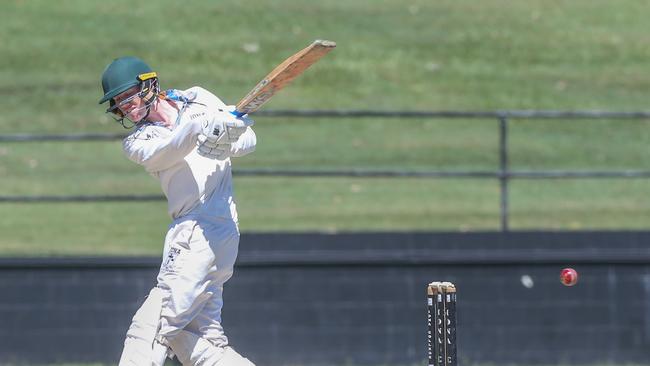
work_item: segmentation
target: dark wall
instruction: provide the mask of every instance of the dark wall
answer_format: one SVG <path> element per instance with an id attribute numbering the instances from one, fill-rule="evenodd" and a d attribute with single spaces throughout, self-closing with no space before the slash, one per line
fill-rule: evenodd
<path id="1" fill-rule="evenodd" d="M 260 365 L 305 364 L 422 364 L 426 355 L 426 283 L 436 280 L 454 281 L 458 288 L 458 347 L 460 364 L 480 363 L 647 363 L 650 353 L 650 232 L 518 232 L 514 233 L 294 234 L 243 234 L 236 274 L 225 286 L 224 326 L 235 348 Z M 155 281 L 159 258 L 92 258 L 16 259 L 0 259 L 0 364 L 12 362 L 102 361 L 116 364 L 123 339 L 131 317 Z M 563 287 L 558 279 L 561 267 L 574 266 L 582 275 L 577 287 Z M 534 286 L 524 287 L 521 276 L 530 276 Z"/>

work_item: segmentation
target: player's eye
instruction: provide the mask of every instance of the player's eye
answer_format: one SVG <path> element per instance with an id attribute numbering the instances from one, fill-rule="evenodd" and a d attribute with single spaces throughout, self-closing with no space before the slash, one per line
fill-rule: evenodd
<path id="1" fill-rule="evenodd" d="M 124 118 L 124 114 L 122 110 L 121 111 L 118 104 L 115 104 L 107 109 L 106 112 L 107 113 L 111 114 L 115 118 L 120 119 Z"/>
<path id="2" fill-rule="evenodd" d="M 132 103 L 134 99 L 139 97 L 141 93 L 137 93 L 117 103 L 118 108 L 121 108 L 128 105 L 128 104 Z"/>

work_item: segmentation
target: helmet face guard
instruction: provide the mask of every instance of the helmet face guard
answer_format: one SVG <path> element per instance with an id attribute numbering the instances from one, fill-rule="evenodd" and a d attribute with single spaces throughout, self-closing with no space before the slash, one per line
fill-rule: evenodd
<path id="1" fill-rule="evenodd" d="M 155 72 L 151 72 L 138 75 L 137 79 L 139 82 L 140 90 L 117 104 L 113 98 L 110 99 L 110 105 L 106 112 L 110 115 L 125 128 L 131 128 L 143 120 L 149 115 L 150 109 L 160 92 L 157 76 Z M 132 103 L 136 98 L 140 98 L 143 102 L 143 106 L 131 111 L 127 114 L 125 112 L 126 108 L 125 107 Z M 147 112 L 141 119 L 135 121 L 129 118 L 128 115 L 146 108 Z M 130 121 L 131 125 L 127 126 L 124 121 L 125 118 Z"/>
<path id="2" fill-rule="evenodd" d="M 157 98 L 159 92 L 159 88 L 157 74 L 143 61 L 137 57 L 128 56 L 115 59 L 107 66 L 102 75 L 102 87 L 104 94 L 99 103 L 111 102 L 106 112 L 112 115 L 123 127 L 128 128 L 124 123 L 125 118 L 136 124 L 148 117 L 151 107 Z M 145 108 L 147 112 L 143 117 L 136 121 L 131 120 L 126 113 L 128 104 L 137 101 L 136 98 L 142 99 L 143 108 L 138 107 L 138 110 Z M 121 100 L 118 106 L 115 101 L 115 97 L 135 87 L 139 87 L 140 90 L 132 95 L 126 100 Z M 133 116 L 133 110 L 128 113 Z"/>

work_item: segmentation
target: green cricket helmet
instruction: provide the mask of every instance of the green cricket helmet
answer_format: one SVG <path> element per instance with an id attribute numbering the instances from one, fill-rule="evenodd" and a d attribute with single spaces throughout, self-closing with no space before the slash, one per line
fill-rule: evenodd
<path id="1" fill-rule="evenodd" d="M 135 86 L 140 86 L 140 92 L 134 95 L 143 99 L 147 110 L 147 114 L 143 119 L 147 116 L 151 106 L 159 93 L 159 89 L 157 75 L 147 63 L 136 57 L 128 56 L 115 59 L 107 66 L 102 75 L 102 85 L 104 96 L 100 99 L 99 104 L 109 101 L 110 105 L 106 112 L 113 114 L 116 119 L 124 126 L 123 121 L 125 117 L 118 105 L 115 104 L 114 97 Z M 131 121 L 135 123 L 140 121 Z"/>

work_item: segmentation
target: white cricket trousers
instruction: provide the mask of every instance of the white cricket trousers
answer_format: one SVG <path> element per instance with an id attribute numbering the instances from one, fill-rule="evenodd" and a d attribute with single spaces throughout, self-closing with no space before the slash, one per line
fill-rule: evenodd
<path id="1" fill-rule="evenodd" d="M 239 233 L 236 222 L 221 218 L 187 218 L 178 220 L 171 224 L 165 240 L 163 259 L 158 277 L 158 287 L 163 290 L 163 297 L 159 335 L 166 338 L 171 338 L 183 329 L 196 334 L 220 347 L 225 347 L 228 343 L 221 324 L 221 313 L 223 302 L 223 285 L 232 275 L 238 251 Z"/>
<path id="2" fill-rule="evenodd" d="M 184 366 L 255 366 L 250 361 L 240 355 L 229 346 L 221 324 L 223 284 L 231 277 L 238 250 L 239 234 L 236 222 L 227 219 L 187 217 L 175 221 L 171 224 L 165 240 L 163 259 L 158 276 L 158 283 L 135 315 L 128 332 L 119 366 L 163 365 L 166 352 L 167 345 Z"/>

